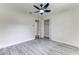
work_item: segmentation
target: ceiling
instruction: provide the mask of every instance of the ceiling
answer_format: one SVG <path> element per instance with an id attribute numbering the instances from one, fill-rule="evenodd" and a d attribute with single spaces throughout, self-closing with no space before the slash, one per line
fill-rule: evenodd
<path id="1" fill-rule="evenodd" d="M 65 9 L 70 8 L 72 8 L 76 6 L 79 7 L 79 4 L 73 3 L 75 4 L 71 3 L 50 3 L 49 7 L 47 8 L 51 10 L 51 12 L 49 13 L 45 13 L 42 15 L 41 15 L 37 13 L 32 13 L 35 12 L 37 9 L 33 7 L 33 5 L 37 5 L 39 8 L 41 3 L 10 3 L 8 4 L 4 4 L 6 5 L 17 10 L 18 11 L 29 14 L 37 16 L 45 16 L 50 15 L 56 12 L 58 12 Z M 44 5 L 46 4 L 45 2 Z"/>

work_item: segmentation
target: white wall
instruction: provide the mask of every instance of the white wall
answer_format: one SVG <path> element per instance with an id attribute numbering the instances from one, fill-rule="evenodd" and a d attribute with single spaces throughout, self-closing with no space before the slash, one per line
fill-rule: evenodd
<path id="1" fill-rule="evenodd" d="M 2 6 L 0 4 L 0 48 L 1 48 L 12 45 L 23 42 L 31 40 L 35 39 L 34 38 L 34 27 L 33 29 L 34 21 L 34 17 L 28 14 L 24 14 L 17 11 L 9 8 L 10 7 Z"/>
<path id="2" fill-rule="evenodd" d="M 73 7 L 72 9 L 61 11 L 63 12 L 59 12 L 55 14 L 55 13 L 52 15 L 46 18 L 49 19 L 50 19 L 50 33 L 49 31 L 50 35 L 51 40 L 52 40 L 64 43 L 68 44 L 79 47 L 79 8 L 75 8 L 75 10 Z"/>

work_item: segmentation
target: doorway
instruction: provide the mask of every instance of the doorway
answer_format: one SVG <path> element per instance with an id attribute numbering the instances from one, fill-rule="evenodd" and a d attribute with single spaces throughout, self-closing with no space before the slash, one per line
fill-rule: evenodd
<path id="1" fill-rule="evenodd" d="M 35 39 L 39 39 L 40 34 L 39 33 L 39 26 L 40 28 L 39 24 L 40 26 L 39 20 L 35 20 Z"/>
<path id="2" fill-rule="evenodd" d="M 49 38 L 49 19 L 45 20 L 44 21 L 44 38 L 50 39 Z"/>
<path id="3" fill-rule="evenodd" d="M 35 39 L 45 38 L 49 39 L 49 19 L 45 20 L 35 20 Z"/>

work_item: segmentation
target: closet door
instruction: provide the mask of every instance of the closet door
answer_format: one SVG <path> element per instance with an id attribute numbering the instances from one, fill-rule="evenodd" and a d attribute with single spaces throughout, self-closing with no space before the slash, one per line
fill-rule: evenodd
<path id="1" fill-rule="evenodd" d="M 49 38 L 49 18 L 48 20 L 44 20 L 44 36 L 45 38 Z"/>

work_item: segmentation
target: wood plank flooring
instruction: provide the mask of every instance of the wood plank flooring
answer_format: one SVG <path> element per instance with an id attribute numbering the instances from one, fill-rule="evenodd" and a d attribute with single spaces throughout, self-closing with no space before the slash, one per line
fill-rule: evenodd
<path id="1" fill-rule="evenodd" d="M 53 41 L 46 39 L 35 39 L 37 40 L 33 40 L 19 44 L 11 46 L 6 48 L 0 49 L 0 55 L 78 55 L 79 53 L 79 48 L 65 44 Z"/>

